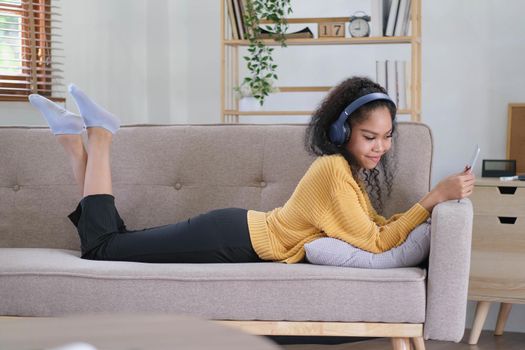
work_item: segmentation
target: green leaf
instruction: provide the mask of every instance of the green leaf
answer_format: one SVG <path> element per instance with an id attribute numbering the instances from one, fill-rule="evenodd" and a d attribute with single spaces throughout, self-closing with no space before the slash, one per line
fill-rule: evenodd
<path id="1" fill-rule="evenodd" d="M 249 29 L 247 32 L 247 37 L 250 43 L 248 50 L 248 55 L 243 57 L 246 63 L 250 76 L 244 78 L 243 83 L 247 83 L 254 97 L 258 99 L 259 103 L 263 105 L 265 97 L 271 92 L 274 81 L 274 78 L 277 82 L 278 76 L 275 72 L 277 65 L 273 64 L 274 60 L 272 55 L 274 48 L 266 46 L 260 37 L 261 28 L 259 25 L 261 19 L 266 19 L 272 22 L 272 25 L 265 25 L 264 28 L 275 34 L 271 37 L 283 47 L 286 47 L 284 34 L 288 28 L 287 21 L 285 13 L 292 13 L 291 0 L 248 0 L 246 4 L 246 12 L 244 16 L 245 23 Z"/>

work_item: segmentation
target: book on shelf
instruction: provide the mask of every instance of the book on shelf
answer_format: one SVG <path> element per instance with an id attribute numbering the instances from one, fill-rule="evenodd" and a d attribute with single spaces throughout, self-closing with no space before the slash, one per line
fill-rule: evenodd
<path id="1" fill-rule="evenodd" d="M 398 12 L 399 6 L 399 1 L 401 0 L 392 0 L 388 11 L 388 20 L 386 26 L 385 32 L 385 36 L 393 36 L 394 34 L 394 30 Z"/>
<path id="2" fill-rule="evenodd" d="M 289 39 L 298 38 L 313 38 L 314 36 L 312 32 L 309 28 L 310 27 L 306 27 L 298 31 L 291 33 L 286 33 L 284 34 L 285 38 Z M 260 27 L 259 29 L 261 34 L 260 35 L 261 38 L 264 39 L 276 38 L 277 35 L 275 33 L 268 30 L 264 28 Z"/>
<path id="3" fill-rule="evenodd" d="M 383 17 L 384 19 L 383 10 L 383 0 L 372 0 L 371 7 L 370 36 L 374 37 L 383 36 Z"/>
<path id="4" fill-rule="evenodd" d="M 394 32 L 394 36 L 404 36 L 408 34 L 408 24 L 410 16 L 410 0 L 400 0 L 398 12 Z"/>
<path id="5" fill-rule="evenodd" d="M 247 7 L 248 6 L 247 3 L 248 0 L 235 0 L 239 2 L 239 6 L 241 17 L 242 27 L 245 40 L 246 39 L 248 31 L 248 28 L 245 22 L 244 18 Z"/>
<path id="6" fill-rule="evenodd" d="M 387 90 L 388 94 L 396 104 L 398 109 L 405 109 L 409 106 L 410 96 L 410 71 L 408 62 L 399 60 L 387 60 L 385 61 L 376 61 L 376 82 Z"/>
<path id="7" fill-rule="evenodd" d="M 389 13 L 390 8 L 392 0 L 383 0 L 381 4 L 382 8 L 382 16 L 383 14 L 382 23 L 382 29 L 381 36 L 384 36 L 385 34 L 388 21 Z"/>
<path id="8" fill-rule="evenodd" d="M 227 4 L 228 16 L 230 20 L 229 22 L 231 26 L 232 32 L 232 39 L 236 40 L 240 38 L 238 31 L 236 15 L 235 16 L 234 6 L 233 2 L 237 0 L 227 0 Z"/>
<path id="9" fill-rule="evenodd" d="M 396 27 L 398 18 L 398 14 L 402 5 L 402 2 L 408 3 L 408 6 L 403 5 L 403 11 L 406 11 L 405 7 L 409 8 L 410 0 L 371 0 L 371 20 L 370 24 L 371 30 L 371 36 L 387 36 L 402 35 L 400 34 L 395 34 Z M 403 25 L 400 25 L 399 30 L 406 24 L 403 15 Z"/>
<path id="10" fill-rule="evenodd" d="M 246 34 L 247 30 L 246 26 L 244 22 L 244 15 L 246 7 L 247 0 L 226 0 L 227 10 L 228 14 L 229 22 L 231 26 L 232 34 L 232 39 L 236 40 L 239 39 L 243 40 L 246 39 Z"/>
<path id="11" fill-rule="evenodd" d="M 407 106 L 406 101 L 406 77 L 405 73 L 406 63 L 405 61 L 395 61 L 396 76 L 397 94 L 397 105 L 398 109 L 406 109 Z"/>
<path id="12" fill-rule="evenodd" d="M 395 65 L 395 61 L 391 60 L 386 60 L 386 89 L 388 94 L 393 101 L 398 105 L 397 96 L 397 85 L 396 76 Z"/>
<path id="13" fill-rule="evenodd" d="M 234 13 L 235 13 L 237 29 L 238 31 L 239 39 L 244 40 L 245 38 L 244 21 L 244 17 L 242 12 L 241 11 L 241 6 L 240 4 L 241 0 L 233 0 Z"/>
<path id="14" fill-rule="evenodd" d="M 406 108 L 410 108 L 412 105 L 411 99 L 412 97 L 411 92 L 412 94 L 412 90 L 411 69 L 411 61 L 404 61 L 404 65 L 405 73 L 404 78 L 405 76 L 405 100 L 404 102 L 406 106 Z"/>
<path id="15" fill-rule="evenodd" d="M 386 61 L 376 61 L 376 82 L 381 86 L 386 89 L 386 65 Z"/>

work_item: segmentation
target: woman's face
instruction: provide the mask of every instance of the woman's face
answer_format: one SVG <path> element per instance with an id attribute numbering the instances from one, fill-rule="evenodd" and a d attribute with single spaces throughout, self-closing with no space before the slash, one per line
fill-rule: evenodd
<path id="1" fill-rule="evenodd" d="M 391 147 L 392 127 L 392 119 L 389 111 L 387 107 L 381 107 L 373 110 L 368 113 L 368 117 L 363 122 L 353 125 L 350 139 L 347 145 L 347 149 L 357 161 L 360 167 L 367 169 L 372 169 L 377 166 L 381 158 Z"/>

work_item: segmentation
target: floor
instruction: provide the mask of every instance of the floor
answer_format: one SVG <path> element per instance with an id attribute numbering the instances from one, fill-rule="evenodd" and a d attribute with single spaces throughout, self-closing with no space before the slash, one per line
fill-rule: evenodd
<path id="1" fill-rule="evenodd" d="M 464 338 L 461 343 L 431 341 L 425 341 L 426 350 L 521 350 L 525 349 L 525 333 L 518 333 L 508 332 L 501 336 L 493 336 L 493 331 L 483 331 L 477 345 L 469 345 L 467 342 L 470 330 L 466 330 Z M 383 338 L 368 340 L 360 340 L 350 343 L 341 343 L 346 338 L 337 338 L 321 340 L 324 344 L 284 344 L 290 342 L 281 337 L 276 337 L 275 341 L 281 344 L 281 347 L 286 350 L 392 350 L 391 344 L 389 339 Z M 340 344 L 326 344 L 328 342 L 336 342 L 337 340 Z M 296 341 L 302 341 L 302 338 Z"/>

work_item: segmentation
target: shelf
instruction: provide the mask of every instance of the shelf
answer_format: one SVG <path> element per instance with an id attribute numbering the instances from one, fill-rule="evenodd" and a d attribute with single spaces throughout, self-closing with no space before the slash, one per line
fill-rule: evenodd
<path id="1" fill-rule="evenodd" d="M 349 17 L 326 17 L 318 18 L 312 17 L 308 17 L 306 18 L 287 18 L 287 23 L 290 24 L 298 24 L 319 23 L 323 23 L 344 22 L 349 22 Z M 259 24 L 273 24 L 273 22 L 268 20 L 265 20 L 261 19 Z"/>
<path id="2" fill-rule="evenodd" d="M 394 37 L 377 37 L 355 38 L 291 38 L 286 40 L 286 44 L 289 46 L 312 45 L 358 45 L 381 44 L 410 44 L 414 42 L 419 42 L 419 39 L 409 36 L 396 36 Z M 224 40 L 224 45 L 235 46 L 249 46 L 249 41 L 245 40 Z M 272 39 L 264 39 L 263 43 L 268 46 L 280 46 L 280 43 Z"/>
<path id="3" fill-rule="evenodd" d="M 292 116 L 290 115 L 301 116 L 307 116 L 312 115 L 313 111 L 289 111 L 291 110 L 285 111 L 245 111 L 229 110 L 225 110 L 224 113 L 226 115 L 244 115 L 255 116 L 278 115 L 285 115 Z"/>
<path id="4" fill-rule="evenodd" d="M 315 111 L 289 111 L 291 110 L 283 111 L 248 111 L 228 110 L 224 110 L 224 115 L 253 116 L 262 116 L 275 115 L 298 116 L 311 116 Z M 410 114 L 413 112 L 408 109 L 401 109 L 403 110 L 398 110 L 397 114 Z"/>
<path id="5" fill-rule="evenodd" d="M 353 49 L 365 48 L 371 45 L 385 45 L 389 50 L 384 51 L 396 51 L 397 48 L 410 51 L 410 57 L 406 61 L 410 63 L 407 85 L 410 89 L 409 94 L 411 103 L 409 107 L 398 110 L 398 115 L 409 116 L 411 121 L 421 121 L 421 0 L 411 0 L 410 7 L 411 34 L 404 36 L 378 36 L 358 38 L 352 37 L 346 32 L 344 37 L 286 38 L 286 45 L 290 47 L 295 46 L 319 46 L 319 50 L 325 50 L 329 47 L 345 45 L 354 45 Z M 247 40 L 232 39 L 234 30 L 231 23 L 235 24 L 236 19 L 231 17 L 230 1 L 220 0 L 221 4 L 221 110 L 221 122 L 239 122 L 239 116 L 311 116 L 315 111 L 303 110 L 273 110 L 239 111 L 239 101 L 233 89 L 241 84 L 245 72 L 239 68 L 243 62 L 242 57 L 246 49 L 251 43 Z M 288 18 L 288 24 L 303 24 L 297 28 L 306 26 L 313 27 L 328 23 L 346 23 L 345 29 L 349 21 L 349 16 L 333 17 Z M 280 93 L 329 93 L 333 86 L 291 86 L 277 86 Z M 262 39 L 263 44 L 278 48 L 281 44 L 273 39 Z M 329 65 L 328 61 L 321 63 L 321 69 L 326 69 L 325 65 Z M 261 20 L 260 25 L 271 24 L 267 21 Z M 309 99 L 320 96 L 305 96 L 305 99 Z M 362 56 L 360 60 L 372 59 Z M 276 108 L 287 109 L 284 105 Z M 281 55 L 286 50 L 278 50 Z M 341 80 L 344 76 L 345 72 L 341 72 Z M 324 3 L 319 0 L 319 7 Z"/>
<path id="6" fill-rule="evenodd" d="M 278 86 L 277 88 L 280 92 L 284 93 L 285 92 L 327 92 L 332 88 L 334 87 L 331 86 Z"/>

